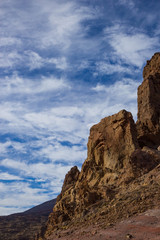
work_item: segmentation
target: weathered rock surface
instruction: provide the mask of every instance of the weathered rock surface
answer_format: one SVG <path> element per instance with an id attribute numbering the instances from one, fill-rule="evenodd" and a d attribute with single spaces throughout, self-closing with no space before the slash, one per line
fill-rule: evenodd
<path id="1" fill-rule="evenodd" d="M 88 155 L 87 159 L 84 163 L 80 175 L 80 181 L 85 178 L 91 187 L 102 181 L 103 176 L 101 176 L 102 174 L 100 174 L 99 178 L 96 175 L 98 169 L 101 173 L 103 171 L 103 175 L 107 172 L 111 173 L 111 178 L 116 178 L 118 173 L 119 172 L 128 166 L 129 162 L 129 157 L 135 150 L 139 148 L 137 139 L 136 128 L 135 124 L 132 117 L 131 113 L 123 110 L 117 114 L 107 117 L 101 120 L 101 122 L 95 125 L 91 128 L 90 133 L 88 144 Z M 109 177 L 106 181 L 110 181 Z M 98 178 L 100 182 L 97 182 Z M 93 167 L 95 168 L 93 172 Z"/>
<path id="2" fill-rule="evenodd" d="M 103 119 L 91 128 L 88 143 L 88 154 L 80 173 L 76 167 L 72 168 L 65 178 L 63 187 L 52 213 L 50 214 L 48 222 L 45 228 L 41 233 L 39 239 L 52 239 L 52 232 L 58 233 L 63 229 L 70 229 L 74 226 L 75 228 L 81 225 L 101 223 L 105 225 L 114 223 L 129 216 L 136 215 L 149 209 L 158 206 L 160 202 L 160 154 L 158 146 L 160 145 L 160 57 L 160 53 L 156 53 L 144 69 L 144 80 L 138 90 L 138 122 L 135 124 L 131 113 L 123 110 L 118 113 Z"/>
<path id="3" fill-rule="evenodd" d="M 143 74 L 143 78 L 146 79 L 151 75 L 155 75 L 155 73 L 156 73 L 160 74 L 160 52 L 156 52 L 158 53 L 155 53 L 151 59 L 152 60 L 148 60 L 146 66 L 144 67 Z"/>
<path id="4" fill-rule="evenodd" d="M 77 166 L 73 167 L 72 167 L 70 171 L 66 174 L 63 185 L 62 190 L 58 197 L 57 196 L 57 201 L 55 205 L 53 213 L 50 214 L 47 224 L 46 224 L 42 227 L 40 232 L 37 235 L 36 239 L 42 239 L 42 236 L 51 234 L 51 233 L 53 229 L 57 224 L 61 224 L 66 221 L 72 219 L 74 213 L 73 209 L 75 208 L 75 204 L 73 200 L 72 202 L 71 195 L 72 197 L 72 191 L 74 190 L 76 181 L 78 180 L 79 174 L 80 173 L 77 167 Z"/>
<path id="5" fill-rule="evenodd" d="M 149 146 L 157 148 L 160 144 L 160 53 L 156 53 L 149 62 L 147 60 L 147 64 L 144 69 L 143 74 L 144 79 L 143 83 L 139 86 L 138 91 L 138 118 L 137 125 L 138 139 L 140 146 Z"/>

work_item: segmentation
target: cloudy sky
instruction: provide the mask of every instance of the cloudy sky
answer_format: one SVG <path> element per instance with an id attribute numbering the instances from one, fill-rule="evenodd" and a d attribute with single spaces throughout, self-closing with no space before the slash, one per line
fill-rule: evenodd
<path id="1" fill-rule="evenodd" d="M 0 215 L 23 211 L 33 206 L 56 197 L 60 191 L 64 176 L 71 167 L 76 165 L 80 168 L 87 155 L 86 145 L 90 127 L 102 118 L 115 113 L 124 108 L 132 113 L 136 121 L 137 104 L 136 106 L 137 87 L 142 81 L 142 71 L 146 62 L 155 52 L 159 51 L 160 37 L 160 2 L 155 0 L 39 0 L 1 0 L 0 5 Z"/>

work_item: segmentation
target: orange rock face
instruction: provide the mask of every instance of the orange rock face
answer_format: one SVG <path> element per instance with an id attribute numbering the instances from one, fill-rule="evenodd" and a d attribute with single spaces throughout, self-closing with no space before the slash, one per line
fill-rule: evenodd
<path id="1" fill-rule="evenodd" d="M 156 52 L 158 53 L 155 53 L 151 59 L 152 60 L 148 60 L 146 66 L 144 67 L 143 74 L 143 78 L 146 79 L 151 75 L 160 74 L 160 52 Z"/>
<path id="2" fill-rule="evenodd" d="M 143 83 L 139 86 L 138 91 L 138 119 L 137 124 L 138 140 L 141 147 L 144 146 L 149 146 L 157 148 L 160 144 L 160 53 L 156 53 L 149 62 L 147 60 L 147 64 L 144 69 L 143 73 L 144 79 Z"/>
<path id="3" fill-rule="evenodd" d="M 123 168 L 128 162 L 128 157 L 134 150 L 138 148 L 138 144 L 136 131 L 136 127 L 132 117 L 132 114 L 124 110 L 123 110 L 116 114 L 105 118 L 101 120 L 101 122 L 95 125 L 91 128 L 90 133 L 88 144 L 88 156 L 87 161 L 95 162 L 93 163 L 97 166 L 101 166 L 103 169 L 107 168 L 114 171 Z"/>
<path id="4" fill-rule="evenodd" d="M 136 126 L 133 120 L 131 113 L 123 110 L 118 113 L 111 116 L 105 118 L 101 120 L 101 122 L 95 125 L 91 128 L 88 143 L 88 156 L 82 167 L 82 168 L 76 187 L 81 181 L 86 181 L 90 188 L 98 187 L 101 194 L 105 191 L 101 190 L 106 187 L 106 184 L 109 185 L 117 184 L 120 179 L 122 174 L 130 165 L 130 157 L 133 152 L 139 147 L 137 139 Z"/>

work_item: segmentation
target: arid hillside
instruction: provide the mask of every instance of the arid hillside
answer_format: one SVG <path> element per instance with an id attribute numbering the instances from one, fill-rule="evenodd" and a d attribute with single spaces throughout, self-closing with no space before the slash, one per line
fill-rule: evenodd
<path id="1" fill-rule="evenodd" d="M 56 199 L 53 199 L 37 206 L 22 213 L 13 214 L 8 216 L 1 216 L 0 219 L 0 240 L 33 240 L 35 235 L 41 228 L 46 222 L 50 213 L 51 212 L 56 201 Z"/>

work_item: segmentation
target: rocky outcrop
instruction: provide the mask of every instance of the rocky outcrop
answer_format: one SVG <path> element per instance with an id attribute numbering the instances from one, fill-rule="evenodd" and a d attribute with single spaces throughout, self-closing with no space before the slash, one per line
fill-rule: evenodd
<path id="1" fill-rule="evenodd" d="M 36 238 L 36 240 L 39 239 L 39 240 L 43 239 L 44 236 L 46 236 L 50 235 L 54 228 L 57 224 L 61 224 L 72 219 L 74 213 L 75 205 L 74 201 L 72 199 L 72 192 L 74 191 L 75 185 L 78 179 L 80 173 L 77 167 L 78 166 L 73 166 L 70 171 L 66 174 L 62 188 L 62 190 L 58 197 L 57 196 L 57 201 L 54 207 L 54 210 L 50 215 L 48 219 L 47 225 L 44 226 L 38 234 Z"/>
<path id="2" fill-rule="evenodd" d="M 78 166 L 73 166 L 75 167 L 72 167 L 70 171 L 66 174 L 62 188 L 62 190 L 60 194 L 57 199 L 57 202 L 61 201 L 60 200 L 68 190 L 69 189 L 70 189 L 74 187 L 76 182 L 77 182 L 80 172 L 77 167 Z"/>
<path id="3" fill-rule="evenodd" d="M 155 53 L 151 59 L 152 60 L 147 60 L 147 63 L 143 70 L 143 78 L 146 79 L 151 75 L 160 74 L 160 52 L 156 52 L 158 53 Z"/>
<path id="4" fill-rule="evenodd" d="M 82 167 L 82 168 L 78 182 L 76 185 L 81 181 L 85 179 L 90 187 L 93 187 L 99 185 L 113 184 L 115 180 L 117 181 L 120 173 L 124 172 L 124 169 L 128 168 L 130 163 L 130 157 L 132 152 L 139 148 L 137 139 L 136 126 L 132 117 L 132 114 L 124 110 L 122 110 L 117 114 L 107 117 L 101 120 L 101 122 L 95 125 L 91 128 L 90 133 L 88 144 L 88 156 Z"/>
<path id="5" fill-rule="evenodd" d="M 148 146 L 156 148 L 160 145 L 160 53 L 156 53 L 149 62 L 147 60 L 147 64 L 144 69 L 143 74 L 144 79 L 142 84 L 139 86 L 138 91 L 138 119 L 137 124 L 138 140 L 141 147 L 146 146 Z"/>
<path id="6" fill-rule="evenodd" d="M 45 230 L 39 239 L 47 239 L 54 229 L 55 232 L 60 228 L 64 228 L 85 221 L 98 221 L 105 215 L 106 221 L 115 222 L 119 219 L 126 217 L 129 212 L 132 215 L 146 210 L 158 202 L 160 178 L 160 154 L 158 146 L 160 145 L 160 67 L 160 53 L 156 53 L 150 61 L 148 61 L 143 73 L 144 77 L 144 81 L 138 89 L 138 119 L 136 125 L 130 112 L 123 110 L 118 113 L 103 119 L 91 128 L 88 143 L 88 151 L 87 158 L 84 163 L 80 173 L 77 167 L 73 167 L 66 176 L 64 182 L 61 193 L 57 198 L 57 202 L 53 210 L 49 217 L 48 223 Z M 153 180 L 153 174 L 157 177 Z"/>

